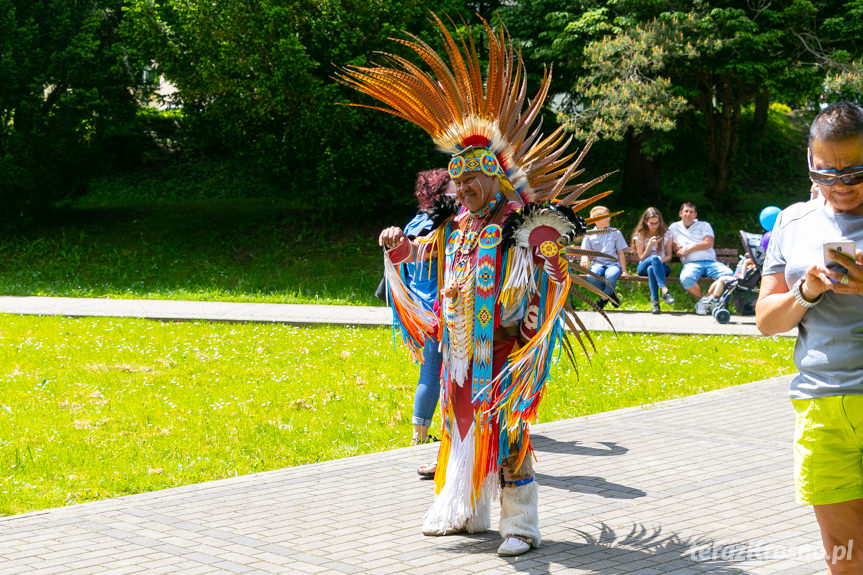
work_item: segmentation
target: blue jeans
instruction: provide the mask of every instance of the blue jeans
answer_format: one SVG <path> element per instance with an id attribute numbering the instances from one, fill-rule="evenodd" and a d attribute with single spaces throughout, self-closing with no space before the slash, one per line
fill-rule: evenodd
<path id="1" fill-rule="evenodd" d="M 648 277 L 649 287 L 651 297 L 651 301 L 655 302 L 659 300 L 659 289 L 666 286 L 666 278 L 670 273 L 670 267 L 661 261 L 660 257 L 656 255 L 652 255 L 638 263 L 637 270 L 638 275 Z"/>
<path id="2" fill-rule="evenodd" d="M 724 276 L 732 276 L 734 273 L 729 267 L 722 263 L 714 260 L 701 260 L 693 262 L 689 262 L 683 265 L 680 276 L 680 281 L 683 288 L 688 290 L 694 286 L 701 277 L 709 277 L 714 280 Z"/>
<path id="3" fill-rule="evenodd" d="M 622 272 L 618 261 L 613 261 L 608 263 L 593 263 L 590 268 L 590 271 L 605 279 L 609 285 L 605 285 L 598 279 L 592 276 L 587 277 L 589 282 L 609 297 L 614 297 L 615 289 L 618 279 Z"/>
<path id="4" fill-rule="evenodd" d="M 442 355 L 438 348 L 438 341 L 429 338 L 425 344 L 423 351 L 424 361 L 421 367 L 418 383 L 416 387 L 412 425 L 430 426 L 437 406 L 440 392 L 440 384 Z"/>

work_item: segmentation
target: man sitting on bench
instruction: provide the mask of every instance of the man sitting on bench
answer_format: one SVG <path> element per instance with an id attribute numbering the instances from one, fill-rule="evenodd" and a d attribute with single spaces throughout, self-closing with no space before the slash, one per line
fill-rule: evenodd
<path id="1" fill-rule="evenodd" d="M 697 315 L 707 315 L 711 295 L 703 296 L 698 280 L 703 277 L 709 277 L 714 280 L 727 276 L 733 276 L 733 271 L 727 266 L 717 260 L 714 245 L 714 232 L 709 223 L 697 219 L 697 213 L 695 205 L 688 201 L 681 205 L 679 216 L 682 220 L 669 225 L 673 240 L 673 250 L 683 264 L 680 276 L 680 282 L 684 289 L 696 298 L 695 310 Z"/>

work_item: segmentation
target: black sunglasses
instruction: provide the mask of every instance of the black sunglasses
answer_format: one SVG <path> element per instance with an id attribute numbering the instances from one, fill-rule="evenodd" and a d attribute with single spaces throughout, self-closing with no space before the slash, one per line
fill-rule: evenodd
<path id="1" fill-rule="evenodd" d="M 863 166 L 858 166 L 848 167 L 841 170 L 830 169 L 828 170 L 815 170 L 813 166 L 813 158 L 812 160 L 811 149 L 808 153 L 809 175 L 811 181 L 817 184 L 829 187 L 834 185 L 840 180 L 845 186 L 851 186 L 863 183 Z"/>

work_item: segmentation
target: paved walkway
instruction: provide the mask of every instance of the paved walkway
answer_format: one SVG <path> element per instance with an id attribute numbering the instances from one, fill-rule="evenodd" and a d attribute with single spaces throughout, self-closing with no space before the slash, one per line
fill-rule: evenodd
<path id="1" fill-rule="evenodd" d="M 500 539 L 495 531 L 480 535 L 433 538 L 420 535 L 422 517 L 433 498 L 433 485 L 416 479 L 416 466 L 433 458 L 434 445 L 414 447 L 15 516 L 0 518 L 0 574 L 243 573 L 561 573 L 607 575 L 641 574 L 806 575 L 823 571 L 818 533 L 811 509 L 793 503 L 791 442 L 793 415 L 786 398 L 788 376 L 667 402 L 535 426 L 533 432 L 540 489 L 540 525 L 544 538 L 543 547 L 519 558 L 503 559 L 494 554 Z M 17 313 L 319 323 L 388 324 L 390 312 L 383 308 L 349 308 L 140 300 L 95 300 L 1 297 L 0 312 Z M 711 318 L 685 314 L 610 313 L 618 330 L 682 333 L 755 333 L 751 318 L 733 317 L 733 323 L 722 327 Z M 596 314 L 582 314 L 592 330 L 605 325 Z"/>
<path id="2" fill-rule="evenodd" d="M 811 574 L 821 570 L 818 533 L 811 509 L 793 503 L 791 441 L 793 413 L 785 396 L 787 376 L 654 405 L 539 425 L 534 428 L 543 547 L 517 559 L 497 558 L 498 532 L 467 536 L 425 537 L 420 534 L 421 517 L 433 498 L 433 484 L 417 480 L 415 467 L 433 457 L 434 445 L 419 446 L 10 517 L 0 518 L 0 574 L 201 573 L 536 573 L 676 575 Z"/>
<path id="3" fill-rule="evenodd" d="M 390 309 L 383 307 L 353 306 L 334 306 L 188 301 L 86 298 L 0 296 L 0 313 L 47 315 L 133 317 L 172 320 L 253 321 L 287 323 L 298 325 L 321 323 L 363 325 L 390 325 L 392 321 Z M 728 324 L 722 325 L 716 322 L 712 316 L 698 316 L 693 313 L 674 312 L 655 315 L 645 312 L 609 311 L 607 315 L 617 331 L 684 334 L 758 335 L 753 316 L 733 316 Z M 612 329 L 608 322 L 596 312 L 578 312 L 589 330 L 606 331 Z"/>

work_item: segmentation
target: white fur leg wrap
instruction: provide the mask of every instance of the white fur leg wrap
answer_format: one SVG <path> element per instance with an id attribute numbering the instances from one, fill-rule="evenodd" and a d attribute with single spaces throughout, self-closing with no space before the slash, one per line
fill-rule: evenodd
<path id="1" fill-rule="evenodd" d="M 525 485 L 501 488 L 501 503 L 500 522 L 499 529 L 501 536 L 505 539 L 510 536 L 517 536 L 528 542 L 534 547 L 538 547 L 542 541 L 538 527 L 538 486 L 536 480 Z"/>
<path id="2" fill-rule="evenodd" d="M 425 516 L 422 529 L 425 535 L 441 535 L 466 531 L 472 533 L 484 532 L 490 528 L 490 502 L 498 487 L 497 477 L 490 473 L 482 487 L 475 505 L 472 501 L 472 476 L 475 454 L 473 424 L 463 441 L 457 428 L 457 422 L 454 421 L 452 439 L 444 486 Z"/>

